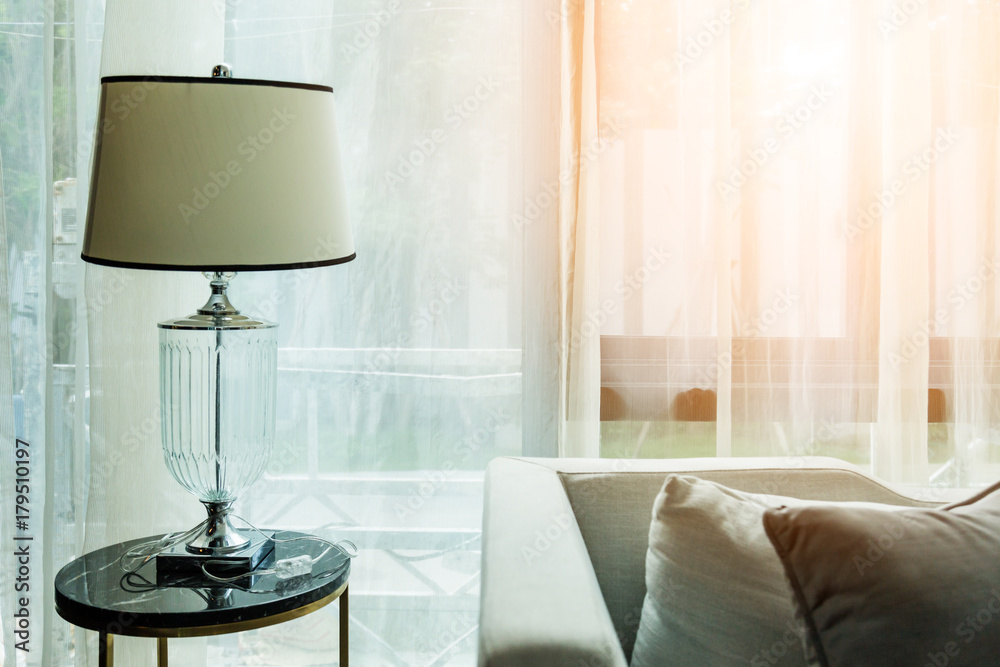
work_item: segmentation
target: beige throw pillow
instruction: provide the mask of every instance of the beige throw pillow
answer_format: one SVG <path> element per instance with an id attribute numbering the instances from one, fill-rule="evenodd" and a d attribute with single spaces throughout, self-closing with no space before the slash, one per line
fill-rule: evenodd
<path id="1" fill-rule="evenodd" d="M 780 561 L 763 528 L 763 512 L 770 507 L 805 505 L 806 501 L 785 497 L 745 493 L 694 477 L 670 475 L 655 501 L 646 562 L 647 591 L 631 663 L 632 667 L 704 666 L 779 667 L 804 666 L 803 633 L 795 619 L 792 595 Z"/>

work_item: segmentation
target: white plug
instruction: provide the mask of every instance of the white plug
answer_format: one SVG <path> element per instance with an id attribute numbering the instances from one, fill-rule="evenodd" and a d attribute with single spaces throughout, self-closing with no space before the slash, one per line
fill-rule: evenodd
<path id="1" fill-rule="evenodd" d="M 280 579 L 289 579 L 303 575 L 310 574 L 314 561 L 308 554 L 280 560 L 275 563 L 274 570 L 275 575 Z"/>

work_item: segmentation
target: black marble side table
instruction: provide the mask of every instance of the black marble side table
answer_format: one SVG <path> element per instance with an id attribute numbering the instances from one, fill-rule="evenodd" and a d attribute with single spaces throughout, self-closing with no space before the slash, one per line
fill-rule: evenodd
<path id="1" fill-rule="evenodd" d="M 327 551 L 313 566 L 311 574 L 283 580 L 272 574 L 256 575 L 232 584 L 219 584 L 209 587 L 197 580 L 172 580 L 169 586 L 156 586 L 155 561 L 151 561 L 138 572 L 141 577 L 126 575 L 119 565 L 119 559 L 125 551 L 159 536 L 112 545 L 84 555 L 62 568 L 55 578 L 55 603 L 58 614 L 71 624 L 99 632 L 99 667 L 113 667 L 113 636 L 118 635 L 158 638 L 158 666 L 167 667 L 167 638 L 208 636 L 238 632 L 277 624 L 311 613 L 340 598 L 340 666 L 348 667 L 348 580 L 350 572 L 350 559 L 336 549 L 314 540 L 275 543 L 274 557 L 278 560 L 307 554 L 314 559 Z M 284 539 L 305 536 L 291 531 L 278 531 L 274 537 Z"/>

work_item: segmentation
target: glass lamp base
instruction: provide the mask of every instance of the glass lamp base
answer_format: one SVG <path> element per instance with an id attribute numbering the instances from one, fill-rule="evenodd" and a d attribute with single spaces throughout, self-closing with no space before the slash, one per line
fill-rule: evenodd
<path id="1" fill-rule="evenodd" d="M 191 554 L 219 557 L 245 549 L 251 542 L 250 532 L 242 533 L 230 523 L 229 511 L 232 501 L 263 474 L 274 442 L 277 365 L 277 325 L 241 315 L 228 300 L 226 293 L 230 274 L 215 273 L 211 284 L 212 294 L 208 302 L 193 315 L 159 323 L 161 434 L 165 465 L 176 481 L 205 505 L 209 516 L 199 535 L 187 541 L 186 549 Z"/>

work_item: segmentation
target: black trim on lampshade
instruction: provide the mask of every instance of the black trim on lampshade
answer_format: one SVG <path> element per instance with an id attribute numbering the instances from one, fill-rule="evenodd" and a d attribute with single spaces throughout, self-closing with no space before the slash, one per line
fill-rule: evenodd
<path id="1" fill-rule="evenodd" d="M 356 258 L 349 228 L 335 128 L 332 87 L 255 79 L 121 76 L 103 78 L 95 166 L 81 258 L 86 262 L 110 267 L 159 271 L 233 272 L 294 270 L 343 264 Z M 234 156 L 241 138 L 259 132 L 254 120 L 272 134 L 288 128 L 283 150 L 257 148 L 245 161 L 256 158 L 250 190 L 246 182 L 227 177 L 224 183 L 213 175 L 228 150 Z M 200 212 L 207 206 L 191 199 L 192 187 L 197 197 L 215 199 L 227 185 L 232 188 L 194 228 L 164 223 L 159 212 L 190 203 Z M 146 101 L 124 119 L 108 105 L 117 96 L 147 88 Z M 301 222 L 289 231 L 270 223 L 269 217 L 292 212 Z M 249 232 L 245 249 L 231 248 L 225 239 Z M 264 116 L 268 110 L 284 109 L 280 127 Z M 202 185 L 210 175 L 218 186 L 214 194 Z M 259 199 L 267 203 L 269 213 L 261 216 Z M 260 191 L 273 183 L 278 189 L 270 194 Z M 214 83 L 241 87 L 211 88 Z M 316 245 L 325 234 L 327 241 L 321 248 Z M 271 138 L 262 137 L 263 147 L 271 143 Z M 109 118 L 114 132 L 105 129 Z"/>
<path id="2" fill-rule="evenodd" d="M 178 265 L 156 264 L 133 262 L 124 262 L 91 257 L 81 253 L 81 258 L 88 263 L 117 268 L 169 271 L 230 272 L 293 270 L 331 266 L 349 262 L 356 258 L 356 252 L 348 256 L 327 260 L 279 264 L 243 265 L 238 264 L 224 265 Z"/>
<path id="3" fill-rule="evenodd" d="M 192 83 L 205 84 L 243 85 L 267 86 L 285 88 L 293 88 L 333 93 L 332 87 L 315 84 L 267 80 L 245 79 L 226 77 L 203 77 L 140 75 L 105 76 L 101 80 L 102 84 L 125 82 L 138 82 Z"/>

